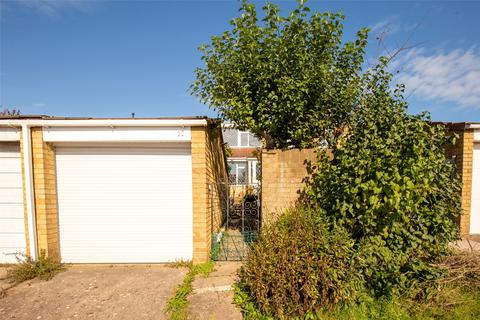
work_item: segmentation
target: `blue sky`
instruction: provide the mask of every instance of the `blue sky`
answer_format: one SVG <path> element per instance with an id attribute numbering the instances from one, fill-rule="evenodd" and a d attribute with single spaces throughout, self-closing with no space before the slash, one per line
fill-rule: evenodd
<path id="1" fill-rule="evenodd" d="M 189 95 L 188 88 L 194 77 L 194 69 L 201 64 L 197 47 L 230 27 L 228 21 L 238 14 L 239 1 L 110 1 L 36 0 L 14 1 L 2 0 L 0 10 L 0 103 L 5 107 L 17 107 L 25 114 L 45 114 L 63 116 L 128 117 L 132 111 L 139 117 L 198 115 L 215 116 L 215 113 Z M 410 49 L 402 52 L 393 63 L 392 69 L 399 72 L 396 80 L 406 84 L 410 113 L 429 110 L 434 120 L 449 121 L 480 121 L 480 1 L 436 1 L 310 1 L 308 6 L 317 11 L 342 11 L 347 17 L 345 21 L 345 39 L 351 39 L 360 27 L 372 27 L 368 51 L 369 62 L 373 63 L 378 56 L 399 47 L 406 42 Z M 295 1 L 276 1 L 286 13 L 295 6 Z M 264 2 L 254 2 L 259 8 Z M 384 39 L 381 44 L 376 38 Z"/>

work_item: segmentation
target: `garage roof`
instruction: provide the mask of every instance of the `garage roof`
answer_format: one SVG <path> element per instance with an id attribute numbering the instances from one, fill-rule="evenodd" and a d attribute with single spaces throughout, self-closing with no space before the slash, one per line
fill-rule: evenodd
<path id="1" fill-rule="evenodd" d="M 206 116 L 193 116 L 171 117 L 130 118 L 104 118 L 82 117 L 62 117 L 42 115 L 16 115 L 12 116 L 0 116 L 0 126 L 19 126 L 23 125 L 36 126 L 63 126 L 67 127 L 72 126 L 129 126 L 133 127 L 140 126 L 204 126 L 210 123 L 214 123 L 220 121 L 219 119 L 210 118 Z"/>

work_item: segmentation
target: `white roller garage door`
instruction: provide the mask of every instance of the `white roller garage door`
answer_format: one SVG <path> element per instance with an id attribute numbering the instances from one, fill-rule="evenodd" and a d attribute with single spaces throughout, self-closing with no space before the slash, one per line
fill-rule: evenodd
<path id="1" fill-rule="evenodd" d="M 147 148 L 111 147 L 94 148 L 78 147 L 56 147 L 56 159 L 60 244 L 61 255 L 64 262 L 79 263 L 149 263 L 173 261 L 177 259 L 192 259 L 192 171 L 190 145 L 185 144 L 180 147 L 151 147 Z"/>
<path id="2" fill-rule="evenodd" d="M 22 185 L 21 164 L 20 152 L 18 143 L 10 143 L 0 142 L 0 263 L 9 263 L 16 262 L 15 253 L 26 253 L 26 248 L 23 199 Z"/>
<path id="3" fill-rule="evenodd" d="M 470 234 L 480 234 L 480 143 L 474 143 L 473 157 L 472 180 L 472 188 L 471 207 L 470 230 Z"/>

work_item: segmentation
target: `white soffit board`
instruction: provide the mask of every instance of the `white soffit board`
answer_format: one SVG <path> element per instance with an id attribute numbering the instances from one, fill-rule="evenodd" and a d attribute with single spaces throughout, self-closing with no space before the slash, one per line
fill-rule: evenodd
<path id="1" fill-rule="evenodd" d="M 162 142 L 191 141 L 191 131 L 189 126 L 184 127 L 178 126 L 176 127 L 43 127 L 43 137 L 45 141 L 50 142 L 133 142 L 137 141 L 142 142 Z"/>
<path id="2" fill-rule="evenodd" d="M 192 196 L 192 164 L 190 144 L 181 144 L 176 147 L 153 147 L 149 148 L 121 147 L 56 147 L 57 184 L 60 246 L 62 261 L 72 263 L 159 263 L 192 258 L 193 243 Z"/>
<path id="3" fill-rule="evenodd" d="M 474 141 L 476 142 L 480 142 L 480 131 L 479 129 L 475 129 L 474 132 Z"/>
<path id="4" fill-rule="evenodd" d="M 12 263 L 16 262 L 15 253 L 26 254 L 26 244 L 23 201 L 21 163 L 19 143 L 12 143 L 0 142 L 0 263 Z"/>
<path id="5" fill-rule="evenodd" d="M 20 128 L 2 127 L 0 127 L 0 141 L 19 141 L 20 139 Z"/>
<path id="6" fill-rule="evenodd" d="M 480 234 L 480 143 L 474 143 L 473 158 L 472 179 L 471 202 L 470 225 L 470 234 Z"/>

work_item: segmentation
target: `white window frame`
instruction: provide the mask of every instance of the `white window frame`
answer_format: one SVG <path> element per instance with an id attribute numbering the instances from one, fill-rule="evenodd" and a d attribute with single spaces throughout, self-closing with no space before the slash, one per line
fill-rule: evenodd
<path id="1" fill-rule="evenodd" d="M 258 164 L 258 160 L 247 160 L 248 167 L 249 173 L 249 184 L 258 184 L 257 169 Z"/>
<path id="2" fill-rule="evenodd" d="M 246 159 L 234 159 L 236 160 L 229 159 L 229 165 L 234 164 L 235 164 L 235 181 L 231 181 L 236 185 L 244 185 L 248 184 L 249 177 L 248 174 L 249 174 L 248 167 L 249 169 L 248 160 Z M 246 174 L 247 181 L 244 183 L 239 183 L 239 164 L 241 164 Z M 229 176 L 230 174 L 230 169 L 229 171 Z"/>
<path id="3" fill-rule="evenodd" d="M 251 146 L 250 145 L 250 139 L 251 133 L 248 131 L 240 131 L 242 130 L 235 129 L 237 132 L 237 143 L 236 145 L 232 145 L 229 147 L 236 148 L 255 148 Z M 247 140 L 246 145 L 242 145 L 242 134 L 246 134 L 247 136 Z"/>
<path id="4" fill-rule="evenodd" d="M 242 163 L 242 165 L 246 163 L 245 170 L 245 171 L 247 175 L 247 181 L 244 183 L 239 183 L 239 179 L 238 166 L 236 166 L 235 170 L 236 178 L 235 176 L 235 181 L 231 181 L 237 185 L 249 185 L 258 184 L 258 180 L 256 168 L 258 164 L 258 160 L 255 158 L 239 158 L 231 159 L 232 158 L 228 159 L 228 164 L 241 163 Z M 230 175 L 230 170 L 229 173 Z"/>

